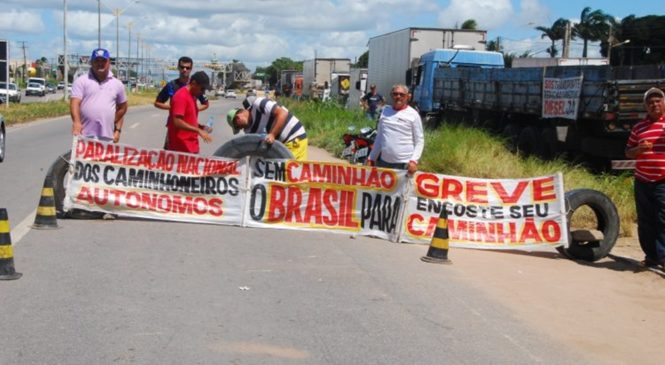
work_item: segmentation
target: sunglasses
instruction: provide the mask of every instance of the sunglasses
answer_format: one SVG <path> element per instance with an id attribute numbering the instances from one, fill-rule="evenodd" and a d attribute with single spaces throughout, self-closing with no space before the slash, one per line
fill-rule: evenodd
<path id="1" fill-rule="evenodd" d="M 392 92 L 391 95 L 396 97 L 398 96 L 402 97 L 400 96 L 405 96 L 408 94 L 406 93 L 396 92 Z"/>
<path id="2" fill-rule="evenodd" d="M 179 66 L 179 68 L 185 70 L 189 70 L 193 68 L 190 66 Z"/>

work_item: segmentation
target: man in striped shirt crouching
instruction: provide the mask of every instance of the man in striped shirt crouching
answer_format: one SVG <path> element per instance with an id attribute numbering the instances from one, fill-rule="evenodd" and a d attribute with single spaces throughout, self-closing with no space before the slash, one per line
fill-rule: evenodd
<path id="1" fill-rule="evenodd" d="M 272 100 L 262 97 L 248 97 L 243 102 L 243 108 L 231 109 L 227 115 L 227 121 L 232 128 L 235 135 L 242 129 L 245 133 L 266 133 L 265 142 L 271 144 L 276 140 L 282 142 L 292 153 L 295 159 L 299 161 L 307 160 L 308 141 L 305 129 L 301 122 L 284 107 Z"/>

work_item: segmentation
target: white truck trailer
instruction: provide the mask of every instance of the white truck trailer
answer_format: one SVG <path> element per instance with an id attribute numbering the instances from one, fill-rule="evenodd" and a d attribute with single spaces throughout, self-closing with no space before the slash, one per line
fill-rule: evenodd
<path id="1" fill-rule="evenodd" d="M 348 76 L 351 68 L 351 60 L 347 58 L 317 58 L 304 61 L 303 66 L 303 96 L 311 98 L 321 98 L 326 87 L 326 85 L 329 90 L 332 86 L 333 82 L 338 82 L 337 77 L 341 75 Z"/>
<path id="2" fill-rule="evenodd" d="M 407 71 L 416 65 L 421 55 L 434 49 L 451 48 L 458 46 L 463 46 L 467 49 L 485 50 L 487 31 L 483 30 L 472 30 L 410 27 L 370 38 L 368 43 L 369 49 L 368 78 L 367 86 L 375 83 L 378 92 L 387 98 L 391 87 L 395 84 L 406 84 L 410 86 L 411 81 L 407 79 Z"/>

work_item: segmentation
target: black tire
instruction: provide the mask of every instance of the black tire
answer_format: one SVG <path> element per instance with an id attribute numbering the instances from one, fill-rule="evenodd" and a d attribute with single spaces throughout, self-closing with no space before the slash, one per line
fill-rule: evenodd
<path id="1" fill-rule="evenodd" d="M 521 129 L 519 125 L 514 123 L 510 123 L 503 128 L 502 135 L 504 136 L 506 145 L 509 150 L 514 153 L 517 151 L 517 143 L 519 135 L 520 135 Z"/>
<path id="2" fill-rule="evenodd" d="M 542 156 L 542 143 L 540 143 L 540 133 L 537 127 L 530 126 L 526 126 L 520 133 L 517 142 L 517 148 L 518 152 L 526 156 L 533 155 L 538 156 Z"/>
<path id="3" fill-rule="evenodd" d="M 542 153 L 541 157 L 546 160 L 550 160 L 560 155 L 563 151 L 561 147 L 561 142 L 558 141 L 556 127 L 544 127 L 541 132 Z"/>
<path id="4" fill-rule="evenodd" d="M 567 213 L 569 246 L 567 249 L 561 246 L 557 248 L 560 252 L 566 256 L 576 259 L 592 262 L 599 260 L 607 256 L 615 244 L 619 234 L 620 222 L 616 207 L 609 197 L 598 191 L 590 189 L 575 189 L 565 193 L 565 200 Z M 571 218 L 576 210 L 584 206 L 588 206 L 594 213 L 596 217 L 597 225 L 596 229 L 602 232 L 604 236 L 602 240 L 598 241 L 588 241 L 580 242 L 574 241 L 570 233 Z"/>
<path id="5" fill-rule="evenodd" d="M 257 134 L 248 134 L 236 137 L 225 143 L 214 152 L 213 156 L 224 157 L 234 159 L 239 159 L 247 156 L 260 157 L 270 159 L 294 159 L 292 153 L 280 141 L 275 141 L 271 146 L 264 142 L 264 136 Z"/>
<path id="6" fill-rule="evenodd" d="M 64 218 L 87 219 L 100 219 L 104 213 L 98 212 L 93 212 L 79 209 L 75 209 L 65 212 L 64 209 L 64 201 L 66 193 L 66 187 L 67 183 L 66 178 L 68 172 L 71 155 L 71 150 L 58 157 L 51 166 L 47 175 L 53 177 L 53 186 L 56 211 L 56 217 L 61 219 Z"/>

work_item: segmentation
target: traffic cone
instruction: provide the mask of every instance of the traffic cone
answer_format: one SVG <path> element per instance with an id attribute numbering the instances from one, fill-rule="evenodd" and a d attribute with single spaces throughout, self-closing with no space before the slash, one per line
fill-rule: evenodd
<path id="1" fill-rule="evenodd" d="M 422 261 L 430 263 L 449 264 L 453 263 L 448 258 L 449 241 L 447 213 L 443 206 L 440 215 L 426 256 L 421 257 Z"/>
<path id="2" fill-rule="evenodd" d="M 0 280 L 15 280 L 21 277 L 23 274 L 15 272 L 13 257 L 13 249 L 11 241 L 10 230 L 7 211 L 5 208 L 0 208 Z"/>
<path id="3" fill-rule="evenodd" d="M 31 228 L 38 229 L 55 229 L 59 228 L 57 224 L 55 202 L 53 184 L 53 178 L 51 175 L 47 175 L 44 181 L 44 185 L 42 191 L 34 222 Z"/>

